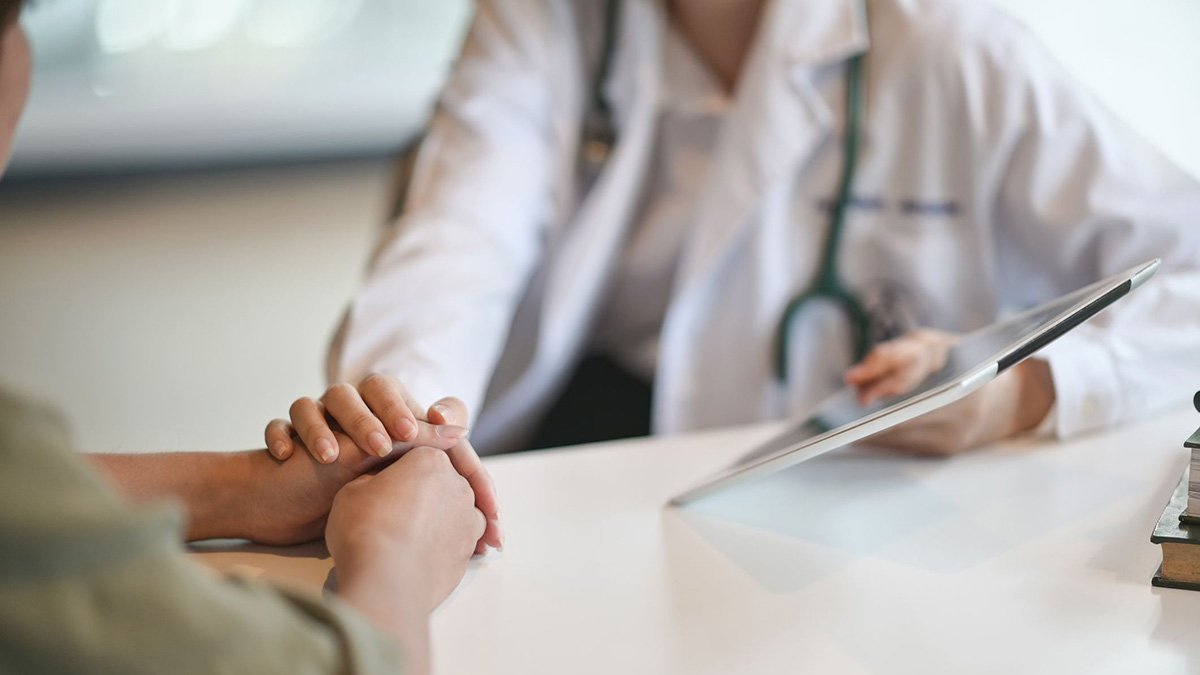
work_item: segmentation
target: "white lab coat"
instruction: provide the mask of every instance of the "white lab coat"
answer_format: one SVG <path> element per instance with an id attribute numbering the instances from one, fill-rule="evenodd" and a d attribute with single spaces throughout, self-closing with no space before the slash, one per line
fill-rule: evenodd
<path id="1" fill-rule="evenodd" d="M 664 433 L 778 418 L 800 412 L 829 391 L 848 358 L 846 347 L 814 319 L 794 333 L 792 378 L 785 387 L 772 378 L 776 324 L 788 300 L 812 282 L 828 218 L 818 204 L 832 196 L 841 161 L 845 64 L 851 55 L 868 50 L 864 140 L 840 260 L 842 278 L 854 289 L 887 277 L 923 300 L 934 328 L 962 332 L 988 325 L 1008 311 L 1037 304 L 1157 256 L 1165 260 L 1157 279 L 1045 351 L 1056 386 L 1055 430 L 1063 437 L 1149 415 L 1200 386 L 1200 187 L 1119 123 L 1051 60 L 1020 25 L 978 1 L 869 0 L 870 31 L 859 0 L 775 0 L 767 5 L 718 142 L 691 236 L 684 248 L 660 343 L 653 414 L 654 431 Z M 331 378 L 354 381 L 373 371 L 396 374 L 423 403 L 456 394 L 478 413 L 473 436 L 482 451 L 498 451 L 520 443 L 560 389 L 587 344 L 638 203 L 655 135 L 665 14 L 655 0 L 625 0 L 613 70 L 606 87 L 614 106 L 620 140 L 591 193 L 577 201 L 573 174 L 588 80 L 573 11 L 591 0 L 481 0 L 460 58 L 441 97 L 420 157 L 406 213 L 382 245 L 331 354 Z"/>

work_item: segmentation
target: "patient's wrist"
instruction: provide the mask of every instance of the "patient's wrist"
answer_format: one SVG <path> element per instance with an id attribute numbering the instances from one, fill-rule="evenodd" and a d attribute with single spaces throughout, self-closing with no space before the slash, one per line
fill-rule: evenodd
<path id="1" fill-rule="evenodd" d="M 339 596 L 365 616 L 380 630 L 392 636 L 410 652 L 421 652 L 428 642 L 428 614 L 432 609 L 428 591 L 429 583 L 422 567 L 409 550 L 402 548 L 377 548 L 368 550 L 355 551 L 353 556 L 344 555 L 335 559 Z"/>
<path id="2" fill-rule="evenodd" d="M 254 523 L 258 515 L 253 503 L 256 472 L 253 467 L 259 455 L 267 456 L 262 450 L 224 453 L 194 453 L 203 456 L 196 459 L 197 481 L 183 494 L 189 515 L 187 541 L 221 538 L 252 538 Z"/>

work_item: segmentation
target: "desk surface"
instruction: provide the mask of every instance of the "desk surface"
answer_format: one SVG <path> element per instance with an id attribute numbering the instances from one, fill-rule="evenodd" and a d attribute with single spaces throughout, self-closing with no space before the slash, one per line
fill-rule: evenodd
<path id="1" fill-rule="evenodd" d="M 832 454 L 682 508 L 663 508 L 668 496 L 728 462 L 777 428 L 773 426 L 492 458 L 487 461 L 499 487 L 508 539 L 507 551 L 476 561 L 459 591 L 433 618 L 435 664 L 441 673 L 1004 673 L 1061 672 L 1170 674 L 1200 672 L 1200 593 L 1152 588 L 1148 581 L 1161 559 L 1148 537 L 1187 460 L 1182 443 L 1196 425 L 1194 411 L 1069 443 L 1041 445 L 1024 440 L 946 460 L 898 457 L 859 448 Z M 320 545 L 290 549 L 243 548 L 195 553 L 206 564 L 321 587 L 332 563 Z"/>

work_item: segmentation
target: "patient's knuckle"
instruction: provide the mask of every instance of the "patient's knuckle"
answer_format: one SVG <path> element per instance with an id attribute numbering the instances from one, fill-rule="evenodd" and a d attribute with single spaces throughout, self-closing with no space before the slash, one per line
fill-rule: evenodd
<path id="1" fill-rule="evenodd" d="M 412 463 L 425 470 L 436 470 L 439 466 L 439 458 L 444 456 L 443 452 L 434 448 L 426 446 L 422 446 L 413 449 L 407 455 Z"/>
<path id="2" fill-rule="evenodd" d="M 439 471 L 452 471 L 452 464 L 447 453 L 439 449 L 434 448 L 430 448 L 429 462 L 433 468 Z"/>
<path id="3" fill-rule="evenodd" d="M 457 485 L 459 494 L 464 497 L 469 497 L 473 504 L 474 492 L 467 478 L 460 475 L 458 476 Z"/>

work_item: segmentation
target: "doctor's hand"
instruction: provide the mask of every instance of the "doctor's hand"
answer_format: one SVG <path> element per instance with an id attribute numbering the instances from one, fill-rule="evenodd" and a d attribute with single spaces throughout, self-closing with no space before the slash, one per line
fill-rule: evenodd
<path id="1" fill-rule="evenodd" d="M 872 438 L 873 443 L 916 454 L 946 456 L 1029 431 L 1039 425 L 1054 403 L 1055 395 L 1049 367 L 1043 360 L 1031 359 L 1004 373 L 977 391 L 954 403 L 916 418 Z M 944 366 L 950 347 L 957 338 L 951 334 L 930 330 L 920 330 L 879 345 L 859 364 L 846 372 L 846 382 L 857 389 L 860 403 L 865 404 L 911 391 Z"/>
<path id="2" fill-rule="evenodd" d="M 379 457 L 389 457 L 394 442 L 405 443 L 413 441 L 415 431 L 426 420 L 439 437 L 453 442 L 447 451 L 454 466 L 470 484 L 476 496 L 476 506 L 487 516 L 488 526 L 477 547 L 476 553 L 485 554 L 487 546 L 503 550 L 504 534 L 499 522 L 498 500 L 494 483 L 475 450 L 466 437 L 469 417 L 465 404 L 457 398 L 447 396 L 425 410 L 422 421 L 414 412 L 423 409 L 397 378 L 372 373 L 356 386 L 344 383 L 331 386 L 320 399 L 300 398 L 291 407 L 289 420 L 277 419 L 268 424 L 265 434 L 268 450 L 277 458 L 291 457 L 298 444 L 321 463 L 336 462 L 340 456 L 334 432 L 344 432 L 356 445 Z"/>
<path id="3" fill-rule="evenodd" d="M 318 461 L 328 464 L 337 459 L 339 449 L 334 437 L 334 430 L 344 431 L 357 446 L 379 457 L 386 457 L 392 450 L 394 442 L 411 442 L 416 437 L 418 420 L 422 419 L 436 425 L 447 425 L 438 432 L 448 438 L 465 438 L 468 417 L 465 405 L 456 398 L 446 398 L 436 402 L 420 419 L 417 414 L 422 408 L 397 378 L 371 373 L 357 385 L 341 383 L 332 386 L 317 400 L 305 397 L 295 400 L 289 412 L 290 420 L 277 419 L 268 424 L 265 435 L 268 450 L 278 459 L 287 459 L 295 450 L 293 435 L 297 436 Z"/>
<path id="4" fill-rule="evenodd" d="M 845 372 L 845 382 L 855 388 L 859 404 L 865 406 L 884 398 L 903 394 L 913 390 L 931 375 L 944 367 L 950 348 L 957 339 L 957 335 L 929 329 L 921 329 L 906 334 L 896 339 L 881 343 L 874 347 L 860 363 Z"/>

